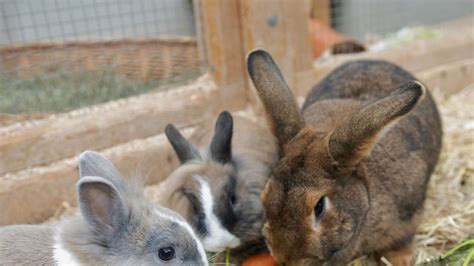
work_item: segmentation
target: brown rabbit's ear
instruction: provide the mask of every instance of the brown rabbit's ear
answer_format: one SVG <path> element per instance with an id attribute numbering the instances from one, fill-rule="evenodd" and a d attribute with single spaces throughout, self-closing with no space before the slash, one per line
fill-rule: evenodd
<path id="1" fill-rule="evenodd" d="M 288 87 L 278 67 L 273 60 L 270 54 L 263 50 L 255 50 L 250 52 L 247 58 L 247 69 L 260 98 L 264 105 L 270 122 L 274 132 L 279 141 L 280 145 L 284 145 L 296 135 L 304 126 L 304 121 L 291 90 Z"/>
<path id="2" fill-rule="evenodd" d="M 399 118 L 407 114 L 416 107 L 417 104 L 422 100 L 426 90 L 420 82 L 414 81 L 410 81 L 401 86 L 391 94 L 379 100 L 368 105 L 352 115 L 341 124 L 333 133 L 330 137 L 328 151 L 341 168 L 354 166 L 369 154 L 373 147 L 377 142 L 382 132 L 391 124 Z"/>
<path id="3" fill-rule="evenodd" d="M 182 164 L 194 159 L 201 160 L 200 154 L 196 147 L 182 136 L 178 129 L 172 124 L 168 124 L 165 128 L 165 134 L 171 144 L 177 155 L 179 159 Z"/>

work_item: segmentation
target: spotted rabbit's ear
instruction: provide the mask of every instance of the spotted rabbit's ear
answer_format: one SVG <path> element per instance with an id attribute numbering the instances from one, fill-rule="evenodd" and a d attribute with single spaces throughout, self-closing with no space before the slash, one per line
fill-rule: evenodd
<path id="1" fill-rule="evenodd" d="M 194 145 L 184 138 L 176 127 L 172 124 L 168 124 L 165 129 L 165 134 L 171 144 L 177 155 L 181 163 L 183 164 L 191 160 L 201 160 L 200 154 L 198 150 Z"/>
<path id="2" fill-rule="evenodd" d="M 227 163 L 231 161 L 232 157 L 232 151 L 231 146 L 233 131 L 233 120 L 232 116 L 229 112 L 225 111 L 220 114 L 215 125 L 214 135 L 211 142 L 210 147 L 210 153 L 213 159 L 219 162 L 223 163 Z"/>
<path id="3" fill-rule="evenodd" d="M 345 167 L 352 167 L 359 163 L 362 159 L 370 154 L 370 152 L 384 131 L 398 119 L 412 111 L 423 98 L 426 90 L 420 82 L 412 81 L 403 85 L 386 97 L 368 105 L 352 115 L 342 122 L 341 126 L 336 129 L 330 137 L 328 149 L 331 155 L 340 166 Z"/>
<path id="4" fill-rule="evenodd" d="M 304 126 L 304 121 L 294 97 L 291 91 L 285 81 L 278 67 L 273 60 L 270 54 L 263 50 L 255 50 L 250 52 L 247 58 L 247 69 L 260 98 L 265 107 L 268 119 L 275 135 L 279 141 L 280 146 L 284 145 L 294 137 Z"/>

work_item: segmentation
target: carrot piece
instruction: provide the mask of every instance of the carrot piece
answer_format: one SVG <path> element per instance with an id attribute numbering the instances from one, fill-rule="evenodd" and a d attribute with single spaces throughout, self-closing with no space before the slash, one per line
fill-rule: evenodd
<path id="1" fill-rule="evenodd" d="M 269 254 L 271 253 L 264 253 L 262 254 L 255 255 L 253 256 L 248 258 L 243 262 L 243 266 L 276 266 L 278 265 L 271 255 Z"/>

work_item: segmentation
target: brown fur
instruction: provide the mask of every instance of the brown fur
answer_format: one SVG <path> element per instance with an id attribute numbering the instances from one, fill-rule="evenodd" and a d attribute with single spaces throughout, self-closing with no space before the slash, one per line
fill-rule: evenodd
<path id="1" fill-rule="evenodd" d="M 198 223 L 200 219 L 194 215 L 200 211 L 193 208 L 199 208 L 200 203 L 199 201 L 200 185 L 199 180 L 192 176 L 208 177 L 210 182 L 211 192 L 223 186 L 224 181 L 222 177 L 234 174 L 234 171 L 230 165 L 224 165 L 211 161 L 202 161 L 196 160 L 187 163 L 176 169 L 164 182 L 160 184 L 160 191 L 159 202 L 165 206 L 183 215 L 190 224 L 195 228 L 199 227 Z"/>
<path id="2" fill-rule="evenodd" d="M 331 54 L 335 55 L 338 54 L 345 54 L 358 53 L 366 51 L 366 49 L 364 45 L 354 40 L 347 40 L 334 44 L 331 48 Z"/>
<path id="3" fill-rule="evenodd" d="M 294 109 L 294 100 L 274 96 L 274 94 L 288 95 L 287 87 L 271 57 L 262 50 L 250 53 L 248 60 L 249 72 L 274 128 L 285 128 L 287 121 L 306 121 L 296 125 L 298 132 L 287 134 L 280 138 L 281 158 L 274 168 L 262 196 L 267 218 L 264 228 L 264 235 L 276 260 L 284 265 L 319 265 L 326 262 L 332 265 L 341 265 L 360 255 L 375 252 L 381 254 L 402 254 L 393 251 L 404 250 L 403 257 L 407 254 L 422 213 L 426 185 L 438 159 L 441 143 L 441 123 L 436 107 L 429 92 L 423 100 L 424 88 L 419 83 L 409 82 L 415 79 L 412 75 L 395 65 L 381 61 L 357 61 L 345 64 L 337 69 L 312 89 L 303 108 L 303 115 L 294 112 L 275 115 L 273 106 L 280 106 L 280 110 Z M 324 195 L 327 208 L 316 218 L 314 208 Z M 392 262 L 398 264 L 401 260 L 391 255 Z M 282 134 L 277 129 L 274 134 Z"/>

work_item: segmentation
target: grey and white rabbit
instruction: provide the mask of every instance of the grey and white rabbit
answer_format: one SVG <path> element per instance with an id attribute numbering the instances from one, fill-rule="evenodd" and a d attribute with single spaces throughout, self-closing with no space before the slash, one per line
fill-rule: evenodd
<path id="1" fill-rule="evenodd" d="M 0 265 L 24 265 L 28 264 L 41 265 L 196 265 L 207 265 L 207 258 L 202 245 L 189 225 L 180 215 L 170 210 L 151 203 L 145 199 L 138 184 L 125 182 L 121 175 L 111 162 L 97 153 L 88 151 L 82 154 L 79 159 L 80 178 L 77 184 L 78 205 L 81 214 L 53 225 L 16 225 L 0 228 Z"/>
<path id="2" fill-rule="evenodd" d="M 260 194 L 268 177 L 271 163 L 276 160 L 277 152 L 276 140 L 268 128 L 244 117 L 236 116 L 235 120 L 229 112 L 222 112 L 217 119 L 213 134 L 212 127 L 206 127 L 199 133 L 195 134 L 198 144 L 203 148 L 199 149 L 181 135 L 179 131 L 171 124 L 167 126 L 165 132 L 181 162 L 180 166 L 160 185 L 162 189 L 159 194 L 161 198 L 159 202 L 165 206 L 177 211 L 187 219 L 202 240 L 205 250 L 213 252 L 219 252 L 232 247 L 233 262 L 238 262 L 250 255 L 267 249 L 261 231 L 263 224 L 263 208 L 260 198 Z M 210 142 L 210 146 L 201 144 Z"/>

